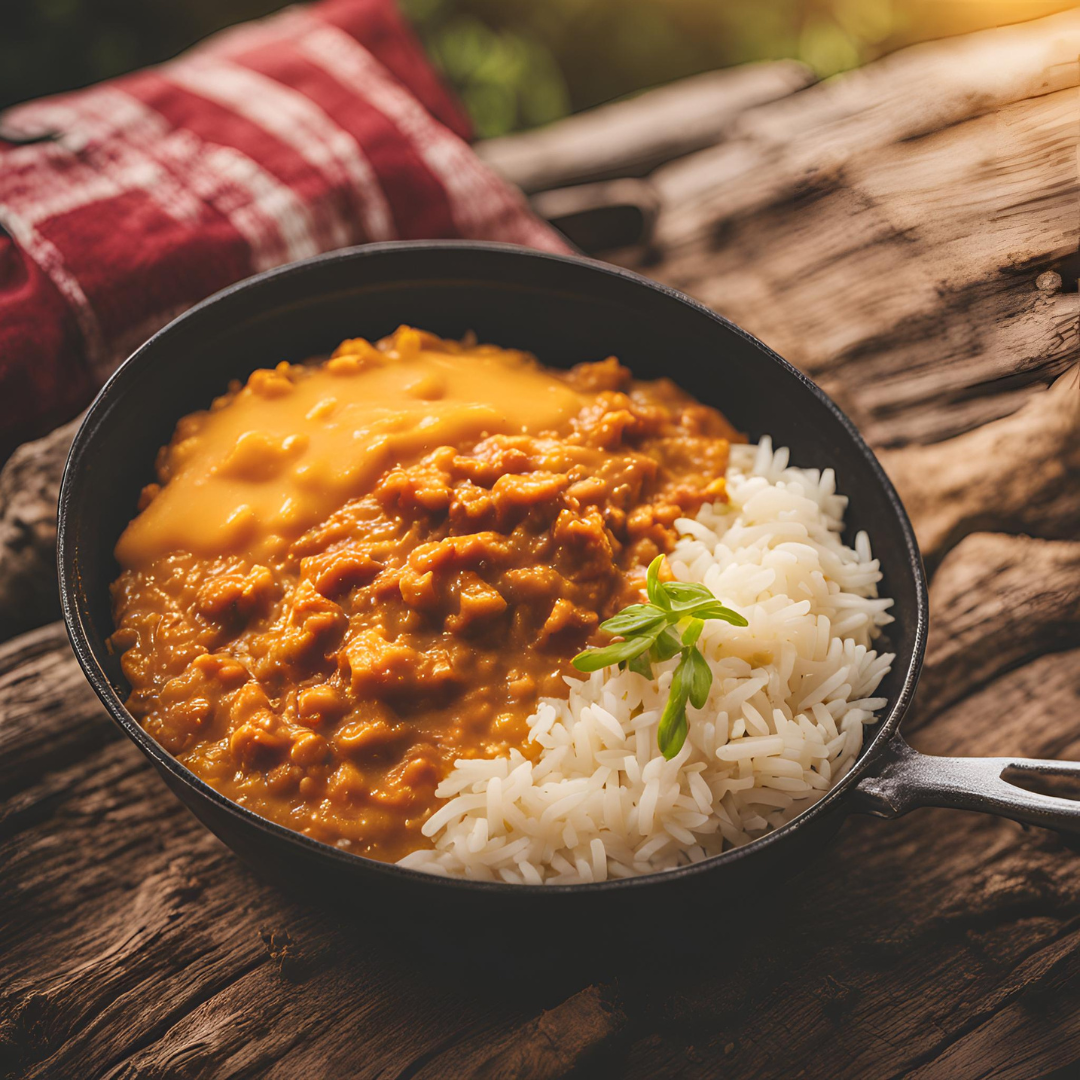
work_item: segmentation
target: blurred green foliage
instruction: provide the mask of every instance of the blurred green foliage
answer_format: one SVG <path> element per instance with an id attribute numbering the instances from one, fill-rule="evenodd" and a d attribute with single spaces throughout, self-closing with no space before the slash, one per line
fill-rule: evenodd
<path id="1" fill-rule="evenodd" d="M 885 40 L 898 32 L 906 15 L 894 0 L 747 0 L 723 3 L 707 0 L 402 0 L 403 9 L 415 22 L 431 55 L 463 98 L 481 135 L 488 136 L 538 124 L 595 104 L 680 77 L 751 60 L 798 56 L 824 76 L 855 66 Z"/>
<path id="2" fill-rule="evenodd" d="M 1036 17 L 1073 6 L 1076 0 L 399 0 L 441 71 L 461 96 L 482 137 L 542 124 L 573 111 L 688 75 L 749 60 L 797 57 L 825 78 L 911 42 Z M 283 0 L 5 0 L 0 5 L 0 106 L 92 82 L 167 58 L 214 30 L 283 7 Z"/>
<path id="3" fill-rule="evenodd" d="M 828 77 L 911 43 L 1034 18 L 1075 6 L 1076 0 L 398 0 L 414 21 L 431 55 L 464 100 L 482 137 L 540 124 L 565 114 L 679 78 L 732 64 L 789 57 L 804 61 L 820 77 Z"/>

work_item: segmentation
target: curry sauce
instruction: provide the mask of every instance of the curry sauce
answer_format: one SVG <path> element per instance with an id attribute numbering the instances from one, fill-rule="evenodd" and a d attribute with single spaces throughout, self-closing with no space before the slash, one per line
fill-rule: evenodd
<path id="1" fill-rule="evenodd" d="M 346 340 L 329 360 L 258 370 L 203 411 L 182 419 L 115 550 L 123 572 L 113 586 L 116 649 L 131 690 L 127 706 L 148 732 L 196 774 L 227 796 L 271 820 L 362 855 L 391 861 L 427 844 L 419 829 L 438 803 L 434 790 L 457 758 L 529 752 L 527 720 L 542 696 L 565 696 L 569 663 L 605 617 L 640 595 L 644 565 L 675 542 L 674 521 L 725 495 L 723 478 L 733 429 L 717 411 L 696 402 L 668 381 L 638 382 L 613 358 L 563 371 L 545 369 L 524 352 L 450 341 L 405 326 L 384 341 Z"/>

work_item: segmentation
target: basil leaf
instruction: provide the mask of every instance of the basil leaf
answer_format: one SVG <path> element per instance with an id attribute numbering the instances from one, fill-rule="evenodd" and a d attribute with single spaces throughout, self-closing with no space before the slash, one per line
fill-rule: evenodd
<path id="1" fill-rule="evenodd" d="M 665 758 L 669 760 L 677 754 L 684 744 L 688 730 L 685 710 L 686 698 L 676 693 L 676 682 L 673 682 L 671 691 L 660 721 L 657 738 L 659 747 Z"/>
<path id="2" fill-rule="evenodd" d="M 703 618 L 724 618 L 735 613 L 722 605 L 719 601 L 707 588 L 694 584 L 679 583 L 679 599 L 672 598 L 669 607 L 670 611 L 685 616 L 690 614 Z M 722 613 L 718 615 L 702 614 L 705 610 L 710 611 L 714 609 Z M 668 583 L 664 588 L 669 590 L 672 583 Z M 737 619 L 742 617 L 735 615 Z"/>
<path id="3" fill-rule="evenodd" d="M 647 594 L 651 603 L 665 610 L 669 608 L 668 598 L 659 581 L 659 569 L 663 561 L 664 555 L 658 555 L 648 567 L 646 579 Z"/>
<path id="4" fill-rule="evenodd" d="M 615 616 L 601 624 L 600 629 L 610 634 L 620 636 L 631 636 L 637 633 L 658 627 L 667 620 L 667 615 L 663 610 L 650 604 L 637 604 L 626 607 Z"/>
<path id="5" fill-rule="evenodd" d="M 680 651 L 681 646 L 678 640 L 670 630 L 666 630 L 656 638 L 651 651 L 652 658 L 657 662 L 662 662 L 676 655 Z"/>
<path id="6" fill-rule="evenodd" d="M 684 703 L 688 699 L 692 683 L 692 670 L 690 656 L 697 649 L 683 649 L 681 660 L 675 671 L 671 686 L 671 695 L 682 699 Z"/>
<path id="7" fill-rule="evenodd" d="M 653 663 L 663 662 L 681 653 L 682 657 L 676 669 L 658 730 L 658 745 L 666 758 L 673 758 L 684 745 L 688 733 L 687 702 L 699 709 L 705 707 L 713 680 L 712 671 L 697 647 L 705 622 L 711 619 L 725 621 L 736 626 L 749 625 L 744 617 L 721 604 L 708 588 L 698 583 L 660 582 L 659 575 L 664 556 L 659 555 L 648 566 L 645 585 L 650 602 L 630 605 L 600 625 L 606 633 L 625 639 L 600 648 L 588 648 L 574 657 L 571 664 L 580 671 L 588 673 L 618 664 L 620 670 L 631 670 L 649 679 L 654 678 Z M 686 621 L 680 640 L 673 631 L 674 625 Z"/>
<path id="8" fill-rule="evenodd" d="M 704 620 L 721 620 L 735 626 L 744 627 L 748 625 L 747 620 L 740 614 L 718 603 L 719 602 L 695 608 L 690 612 L 694 618 Z"/>
<path id="9" fill-rule="evenodd" d="M 704 602 L 712 602 L 716 600 L 714 594 L 704 585 L 696 583 L 686 583 L 673 581 L 664 583 L 661 586 L 670 600 L 672 609 L 677 611 L 676 604 L 682 606 Z"/>
<path id="10" fill-rule="evenodd" d="M 689 699 L 695 708 L 699 709 L 703 708 L 707 701 L 713 678 L 713 672 L 698 649 L 694 647 L 689 649 L 684 660 L 689 669 Z"/>
<path id="11" fill-rule="evenodd" d="M 615 643 L 599 649 L 587 649 L 573 658 L 572 663 L 574 667 L 583 672 L 591 672 L 632 659 L 650 647 L 653 639 L 649 637 L 633 637 L 624 641 Z"/>

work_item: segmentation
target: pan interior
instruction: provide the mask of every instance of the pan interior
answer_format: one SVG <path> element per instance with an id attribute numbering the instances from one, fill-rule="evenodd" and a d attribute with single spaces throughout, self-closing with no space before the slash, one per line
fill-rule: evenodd
<path id="1" fill-rule="evenodd" d="M 913 685 L 924 631 L 925 609 L 921 570 L 907 520 L 872 456 L 839 411 L 801 375 L 748 335 L 677 294 L 606 266 L 490 245 L 418 243 L 360 248 L 268 273 L 209 299 L 156 335 L 121 368 L 95 402 L 72 450 L 62 494 L 60 559 L 65 606 L 80 659 L 101 672 L 112 690 L 105 702 L 131 733 L 148 740 L 119 704 L 128 692 L 116 657 L 105 644 L 112 628 L 108 585 L 120 572 L 111 550 L 133 513 L 140 488 L 151 479 L 154 457 L 180 417 L 205 405 L 233 379 L 282 360 L 296 361 L 329 350 L 345 337 L 379 338 L 405 322 L 453 339 L 472 329 L 482 341 L 533 351 L 545 365 L 564 367 L 614 354 L 640 378 L 669 377 L 700 400 L 717 407 L 753 440 L 766 433 L 790 448 L 794 464 L 835 469 L 838 489 L 850 497 L 847 543 L 858 529 L 868 530 L 884 575 L 880 591 L 896 600 L 889 642 L 898 659 L 878 691 L 890 701 L 888 717 L 867 747 L 874 748 L 897 722 Z"/>

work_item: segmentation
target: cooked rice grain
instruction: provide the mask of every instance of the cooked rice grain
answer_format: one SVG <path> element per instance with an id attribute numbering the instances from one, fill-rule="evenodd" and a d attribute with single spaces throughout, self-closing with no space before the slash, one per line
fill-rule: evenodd
<path id="1" fill-rule="evenodd" d="M 657 666 L 654 681 L 613 667 L 570 682 L 569 700 L 544 699 L 530 721 L 530 737 L 541 749 L 535 765 L 517 751 L 496 760 L 459 760 L 436 794 L 446 801 L 423 827 L 436 847 L 407 855 L 399 864 L 439 874 L 528 884 L 589 882 L 669 869 L 753 840 L 809 807 L 846 773 L 861 751 L 864 728 L 887 702 L 874 693 L 894 658 L 870 647 L 893 601 L 878 597 L 879 568 L 863 531 L 850 549 L 839 539 L 848 499 L 836 493 L 834 471 L 790 467 L 788 451 L 763 438 L 757 446 L 734 446 L 728 471 L 729 504 L 705 505 L 694 519 L 679 519 L 680 540 L 668 561 L 679 580 L 700 582 L 749 621 L 744 629 L 709 621 L 698 645 L 714 673 L 709 699 L 700 711 L 688 705 L 689 735 L 678 756 L 667 762 L 657 747 L 657 728 L 678 658 Z"/>

